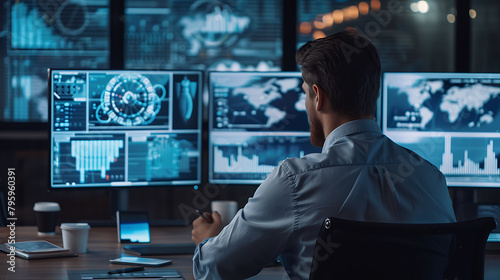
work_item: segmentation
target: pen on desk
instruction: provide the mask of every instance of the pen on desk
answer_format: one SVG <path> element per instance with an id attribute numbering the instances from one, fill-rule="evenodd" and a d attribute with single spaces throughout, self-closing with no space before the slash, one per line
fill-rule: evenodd
<path id="1" fill-rule="evenodd" d="M 208 222 L 213 222 L 212 218 L 211 218 L 207 216 L 206 215 L 206 214 L 199 210 L 196 210 L 196 212 L 197 214 Z"/>
<path id="2" fill-rule="evenodd" d="M 128 268 L 120 269 L 109 271 L 108 270 L 108 274 L 119 274 L 133 272 L 140 271 L 144 270 L 144 267 L 130 267 Z"/>

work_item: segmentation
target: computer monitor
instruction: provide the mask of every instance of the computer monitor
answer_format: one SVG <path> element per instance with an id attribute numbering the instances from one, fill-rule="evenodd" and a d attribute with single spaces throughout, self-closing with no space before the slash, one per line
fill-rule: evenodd
<path id="1" fill-rule="evenodd" d="M 1 1 L 0 20 L 0 55 L 2 62 L 0 69 L 0 129 L 7 128 L 11 130 L 46 130 L 48 126 L 47 73 L 47 68 L 86 68 L 105 69 L 109 67 L 110 55 L 110 0 L 100 1 Z"/>
<path id="2" fill-rule="evenodd" d="M 396 142 L 416 152 L 440 169 L 445 176 L 449 186 L 456 187 L 500 187 L 500 81 L 500 74 L 474 73 L 385 73 L 383 77 L 383 130 L 386 135 Z"/>
<path id="3" fill-rule="evenodd" d="M 223 71 L 246 70 L 271 71 L 280 70 L 283 50 L 283 1 L 253 0 L 223 1 L 192 1 L 178 0 L 160 1 L 124 0 L 124 64 L 127 69 L 165 67 L 173 69 L 187 65 L 194 69 Z"/>
<path id="4" fill-rule="evenodd" d="M 210 96 L 209 109 L 209 183 L 218 184 L 260 184 L 281 161 L 289 157 L 300 157 L 313 152 L 320 152 L 320 149 L 311 145 L 309 127 L 305 104 L 306 95 L 302 88 L 301 72 L 209 72 L 209 92 Z"/>
<path id="5" fill-rule="evenodd" d="M 201 184 L 201 99 L 202 71 L 102 70 L 63 70 L 49 69 L 50 165 L 50 188 L 57 189 L 110 188 L 186 185 Z"/>

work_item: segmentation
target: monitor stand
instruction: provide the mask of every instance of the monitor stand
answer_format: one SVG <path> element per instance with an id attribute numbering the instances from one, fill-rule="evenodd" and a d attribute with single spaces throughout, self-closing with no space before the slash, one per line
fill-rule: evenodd
<path id="1" fill-rule="evenodd" d="M 128 211 L 129 199 L 129 193 L 127 189 L 110 189 L 109 192 L 109 211 L 107 219 L 91 220 L 85 220 L 79 221 L 87 223 L 92 227 L 112 227 L 116 226 L 116 210 L 124 211 Z"/>
<path id="2" fill-rule="evenodd" d="M 97 220 L 91 220 L 81 221 L 88 223 L 92 227 L 116 227 L 116 211 L 129 211 L 129 189 L 111 189 L 109 195 L 110 205 L 109 212 L 109 219 Z M 188 224 L 186 221 L 179 219 L 180 220 L 174 219 L 173 220 L 167 219 L 160 219 L 156 220 L 150 220 L 149 222 L 151 226 L 187 226 Z"/>
<path id="3" fill-rule="evenodd" d="M 111 189 L 110 192 L 110 214 L 113 219 L 116 217 L 116 211 L 128 211 L 129 209 L 129 191 L 126 189 Z"/>

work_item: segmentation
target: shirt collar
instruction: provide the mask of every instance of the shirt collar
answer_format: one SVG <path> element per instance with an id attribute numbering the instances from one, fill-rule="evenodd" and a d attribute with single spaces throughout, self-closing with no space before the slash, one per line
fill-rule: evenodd
<path id="1" fill-rule="evenodd" d="M 325 140 L 322 150 L 322 152 L 326 152 L 330 146 L 332 146 L 336 140 L 345 136 L 359 132 L 365 132 L 370 131 L 374 132 L 383 133 L 382 132 L 378 124 L 374 120 L 368 119 L 362 119 L 358 120 L 355 120 L 341 125 L 333 130 L 328 136 Z"/>

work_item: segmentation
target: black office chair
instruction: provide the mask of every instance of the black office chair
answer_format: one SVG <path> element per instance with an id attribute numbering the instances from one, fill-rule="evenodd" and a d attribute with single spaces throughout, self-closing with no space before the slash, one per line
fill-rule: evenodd
<path id="1" fill-rule="evenodd" d="M 488 217 L 463 222 L 442 224 L 397 224 L 351 221 L 337 218 L 327 218 L 324 222 L 316 242 L 310 276 L 309 280 L 328 279 L 382 279 L 386 280 L 393 279 L 420 279 L 425 280 L 442 279 L 457 280 L 468 279 L 479 280 L 484 278 L 484 262 L 486 241 L 490 233 L 496 226 L 495 219 Z"/>

